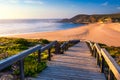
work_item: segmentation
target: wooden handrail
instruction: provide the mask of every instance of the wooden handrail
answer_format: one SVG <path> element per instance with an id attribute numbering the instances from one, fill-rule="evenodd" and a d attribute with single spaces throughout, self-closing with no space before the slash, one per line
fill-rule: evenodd
<path id="1" fill-rule="evenodd" d="M 51 43 L 47 45 L 42 47 L 41 49 L 41 53 L 42 52 L 46 50 L 49 49 L 57 43 L 57 41 L 55 41 L 51 42 Z"/>
<path id="2" fill-rule="evenodd" d="M 107 80 L 116 80 L 114 79 L 120 80 L 120 68 L 118 64 L 116 62 L 110 55 L 107 50 L 100 47 L 97 43 L 93 43 L 89 41 L 87 41 L 88 44 L 92 52 L 93 56 L 97 59 L 97 63 L 100 67 L 101 68 L 101 72 L 105 73 L 107 76 L 106 77 Z M 106 74 L 105 69 L 109 69 L 108 70 L 107 74 Z M 104 66 L 107 64 L 109 66 Z"/>
<path id="3" fill-rule="evenodd" d="M 56 50 L 59 49 L 63 49 L 63 51 L 67 50 L 63 48 L 66 48 L 66 46 L 69 47 L 67 45 L 71 44 L 69 43 L 75 44 L 79 42 L 78 40 L 71 40 L 73 41 L 69 41 L 62 44 L 62 46 L 55 46 L 56 45 L 59 43 L 56 41 L 54 41 L 45 46 L 42 47 L 41 45 L 37 45 L 29 49 L 17 54 L 7 58 L 0 61 L 0 72 L 3 68 L 4 69 L 9 66 L 15 63 L 15 62 L 19 62 L 20 63 L 19 68 L 20 66 L 20 80 L 24 80 L 24 61 L 23 63 L 24 60 L 23 59 L 34 52 L 38 51 L 38 62 L 41 62 L 41 53 L 46 50 L 48 50 L 48 59 L 50 62 L 51 58 L 51 49 L 54 45 L 55 48 L 55 53 L 56 51 L 59 53 L 62 53 L 60 52 L 57 51 L 61 51 L 62 50 Z M 57 47 L 62 47 L 60 48 L 56 48 Z"/>
<path id="4" fill-rule="evenodd" d="M 102 57 L 101 53 L 101 50 L 100 46 L 96 43 L 95 42 L 94 46 L 96 49 L 100 57 L 101 55 Z"/>
<path id="5" fill-rule="evenodd" d="M 36 46 L 31 48 L 20 53 L 7 58 L 0 61 L 0 70 L 4 69 L 5 68 L 18 61 L 21 60 L 30 54 L 38 50 L 40 50 L 41 46 L 39 45 Z"/>
<path id="6" fill-rule="evenodd" d="M 79 40 L 70 40 L 67 42 L 65 42 L 60 46 L 62 55 L 64 52 L 65 51 L 68 49 L 70 43 L 71 44 L 75 44 L 81 41 Z"/>
<path id="7" fill-rule="evenodd" d="M 118 80 L 120 80 L 120 67 L 119 66 L 115 61 L 109 54 L 106 50 L 107 49 L 101 49 L 101 53 L 103 56 L 108 65 L 110 69 L 113 73 L 117 79 Z"/>

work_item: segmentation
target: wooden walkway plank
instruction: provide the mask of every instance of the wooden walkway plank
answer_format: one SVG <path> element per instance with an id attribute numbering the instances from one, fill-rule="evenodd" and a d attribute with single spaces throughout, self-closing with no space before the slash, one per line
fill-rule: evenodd
<path id="1" fill-rule="evenodd" d="M 96 62 L 95 58 L 94 58 L 91 56 L 89 48 L 88 48 L 86 43 L 85 42 L 81 42 L 79 43 L 74 46 L 70 48 L 69 49 L 69 50 L 64 53 L 66 54 L 56 55 L 52 58 L 52 61 L 48 62 L 48 67 L 42 72 L 36 77 L 38 78 L 32 78 L 32 80 L 106 80 L 104 74 L 99 72 L 101 71 L 100 70 L 97 65 Z"/>

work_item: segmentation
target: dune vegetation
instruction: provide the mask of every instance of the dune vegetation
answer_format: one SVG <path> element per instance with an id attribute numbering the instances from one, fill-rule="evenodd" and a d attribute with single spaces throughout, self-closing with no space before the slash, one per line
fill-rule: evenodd
<path id="1" fill-rule="evenodd" d="M 2 60 L 6 58 L 19 53 L 19 52 L 23 52 L 22 51 L 34 46 L 38 44 L 44 45 L 49 43 L 49 41 L 44 39 L 31 39 L 15 38 L 5 38 L 1 37 L 0 40 L 0 60 Z M 35 75 L 43 70 L 43 69 L 47 67 L 46 62 L 48 60 L 46 60 L 48 56 L 47 53 L 48 52 L 43 52 L 42 55 L 42 62 L 40 63 L 38 63 L 37 58 L 37 52 L 34 53 L 30 55 L 24 59 L 24 68 L 25 76 L 37 76 Z M 11 73 L 15 75 L 18 75 L 19 74 L 19 70 L 18 63 L 16 63 L 6 69 L 3 70 L 3 72 L 9 71 L 13 71 Z"/>

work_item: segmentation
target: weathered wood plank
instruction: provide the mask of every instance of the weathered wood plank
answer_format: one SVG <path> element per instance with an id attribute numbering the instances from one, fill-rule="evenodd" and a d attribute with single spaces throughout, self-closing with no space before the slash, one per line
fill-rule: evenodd
<path id="1" fill-rule="evenodd" d="M 37 78 L 32 78 L 32 80 L 105 80 L 104 74 L 99 72 L 99 69 L 96 63 L 96 62 L 95 58 L 92 57 L 90 53 L 90 51 L 85 42 L 80 42 L 80 43 L 70 48 L 69 49 L 69 50 L 64 53 L 66 54 L 56 55 L 52 58 L 52 61 L 48 62 L 48 68 L 46 68 L 43 72 L 39 74 Z"/>

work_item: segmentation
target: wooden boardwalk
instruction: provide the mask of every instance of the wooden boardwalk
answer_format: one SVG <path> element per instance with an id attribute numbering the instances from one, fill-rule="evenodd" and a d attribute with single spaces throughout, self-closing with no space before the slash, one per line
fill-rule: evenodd
<path id="1" fill-rule="evenodd" d="M 66 54 L 55 55 L 52 59 L 52 61 L 48 62 L 48 67 L 39 74 L 37 78 L 33 78 L 32 80 L 106 80 L 104 76 L 104 74 L 99 72 L 100 70 L 98 66 L 96 64 L 96 59 L 91 56 L 89 48 L 88 48 L 86 43 L 85 42 L 81 42 L 79 43 L 74 46 L 70 48 L 69 49 L 69 50 L 64 53 Z"/>

